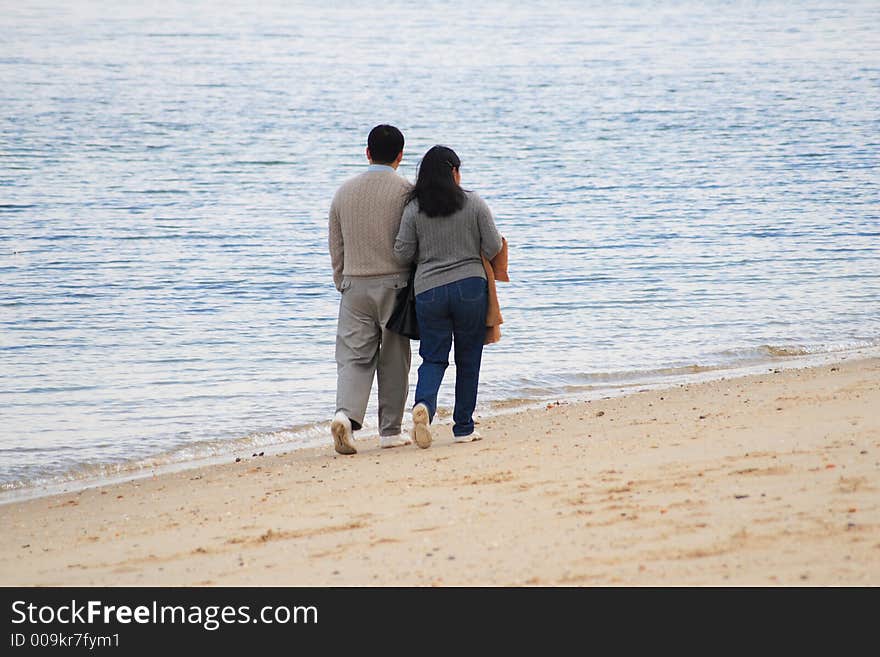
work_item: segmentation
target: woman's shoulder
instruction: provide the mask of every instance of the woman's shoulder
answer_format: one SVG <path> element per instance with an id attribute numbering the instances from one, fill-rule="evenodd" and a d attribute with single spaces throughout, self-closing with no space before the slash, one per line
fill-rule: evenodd
<path id="1" fill-rule="evenodd" d="M 485 200 L 476 192 L 471 190 L 465 190 L 465 205 L 464 207 L 476 212 L 490 212 L 489 207 Z"/>

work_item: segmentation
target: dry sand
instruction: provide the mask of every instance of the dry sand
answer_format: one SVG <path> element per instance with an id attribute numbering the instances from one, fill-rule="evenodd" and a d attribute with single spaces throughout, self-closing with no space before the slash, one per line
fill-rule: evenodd
<path id="1" fill-rule="evenodd" d="M 481 421 L 482 442 L 453 445 L 448 425 L 437 427 L 435 444 L 427 451 L 411 446 L 379 451 L 376 440 L 358 441 L 359 455 L 336 456 L 328 435 L 327 447 L 254 458 L 0 506 L 0 582 L 4 585 L 360 585 L 741 586 L 878 586 L 880 576 L 880 358 L 631 393 L 623 397 L 545 407 Z"/>

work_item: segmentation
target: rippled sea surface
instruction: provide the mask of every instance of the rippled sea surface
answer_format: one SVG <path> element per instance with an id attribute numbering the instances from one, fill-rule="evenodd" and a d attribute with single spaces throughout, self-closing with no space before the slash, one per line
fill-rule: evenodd
<path id="1" fill-rule="evenodd" d="M 463 184 L 486 198 L 511 245 L 511 283 L 500 287 L 505 338 L 484 352 L 481 408 L 512 398 L 547 398 L 710 368 L 779 362 L 797 355 L 877 346 L 880 323 L 880 4 L 872 1 L 776 2 L 361 2 L 170 3 L 5 2 L 0 17 L 0 484 L 8 493 L 42 484 L 284 444 L 324 444 L 335 391 L 334 337 L 337 303 L 326 246 L 326 210 L 337 185 L 363 168 L 366 133 L 378 122 L 395 123 L 408 138 L 401 174 L 413 180 L 420 154 L 436 142 L 452 146 L 462 158 Z M 451 368 L 440 404 L 452 403 Z"/>

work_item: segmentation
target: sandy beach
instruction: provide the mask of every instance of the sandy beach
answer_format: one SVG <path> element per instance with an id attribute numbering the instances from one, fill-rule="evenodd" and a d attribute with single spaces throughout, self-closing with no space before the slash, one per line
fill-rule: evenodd
<path id="1" fill-rule="evenodd" d="M 357 441 L 359 453 L 351 458 L 334 454 L 329 437 L 327 446 L 232 462 L 0 506 L 0 582 L 4 585 L 193 585 L 390 586 L 397 585 L 702 586 L 880 586 L 880 359 L 872 358 L 652 390 L 584 403 L 555 403 L 519 413 L 482 419 L 480 442 L 453 445 L 448 425 L 437 426 L 435 444 L 426 451 L 412 446 L 380 451 L 376 439 Z"/>

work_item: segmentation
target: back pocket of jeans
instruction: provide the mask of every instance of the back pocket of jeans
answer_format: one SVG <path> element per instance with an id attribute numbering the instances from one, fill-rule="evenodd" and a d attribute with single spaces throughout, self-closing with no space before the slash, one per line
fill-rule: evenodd
<path id="1" fill-rule="evenodd" d="M 487 283 L 485 279 L 477 277 L 472 277 L 459 281 L 457 286 L 459 291 L 460 296 L 463 301 L 479 301 L 486 293 L 487 287 Z"/>
<path id="2" fill-rule="evenodd" d="M 415 295 L 415 297 L 417 302 L 422 303 L 430 303 L 434 301 L 435 297 L 435 292 L 436 288 L 431 288 L 429 289 Z"/>

